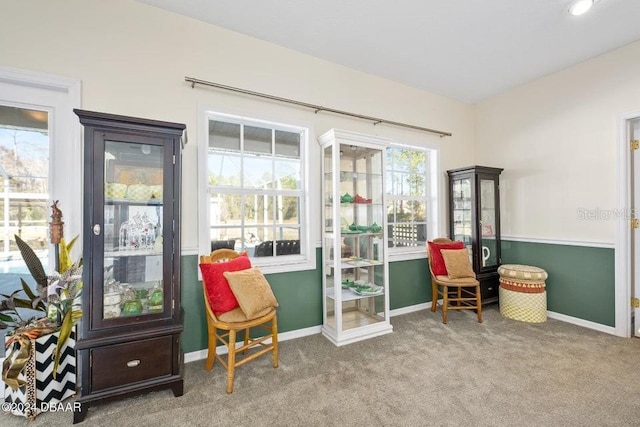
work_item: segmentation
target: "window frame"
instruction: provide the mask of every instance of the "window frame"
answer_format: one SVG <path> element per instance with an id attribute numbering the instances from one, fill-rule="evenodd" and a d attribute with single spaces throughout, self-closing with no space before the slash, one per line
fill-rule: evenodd
<path id="1" fill-rule="evenodd" d="M 274 195 L 278 190 L 274 189 L 262 190 L 246 187 L 235 188 L 226 186 L 214 187 L 209 185 L 207 164 L 209 157 L 209 122 L 213 120 L 249 126 L 265 127 L 274 130 L 300 133 L 300 178 L 301 184 L 299 190 L 284 190 L 284 196 L 288 196 L 295 192 L 299 194 L 300 204 L 299 220 L 300 254 L 292 254 L 284 256 L 250 257 L 252 265 L 258 267 L 265 273 L 277 273 L 306 270 L 312 270 L 316 268 L 316 257 L 315 242 L 312 238 L 311 222 L 310 217 L 309 187 L 310 183 L 309 169 L 309 143 L 311 132 L 308 126 L 284 123 L 277 121 L 220 112 L 205 106 L 203 115 L 202 136 L 199 140 L 198 148 L 199 158 L 199 222 L 198 227 L 199 241 L 199 253 L 208 254 L 211 248 L 210 233 L 211 228 L 210 219 L 210 198 L 212 193 Z"/>
<path id="2" fill-rule="evenodd" d="M 13 68 L 0 66 L 1 104 L 9 106 L 44 111 L 49 114 L 49 145 L 48 206 L 56 199 L 64 213 L 65 235 L 68 239 L 78 236 L 75 252 L 83 247 L 82 236 L 82 160 L 81 127 L 72 109 L 81 107 L 81 82 L 77 79 Z M 48 242 L 48 265 L 44 267 L 48 271 L 55 270 L 54 246 Z"/>
<path id="3" fill-rule="evenodd" d="M 397 261 L 419 259 L 426 258 L 426 242 L 430 240 L 437 235 L 439 228 L 439 216 L 440 204 L 438 196 L 440 187 L 439 182 L 439 150 L 434 147 L 419 146 L 392 142 L 388 149 L 398 149 L 422 152 L 427 154 L 427 158 L 425 166 L 425 173 L 426 185 L 424 198 L 418 198 L 426 203 L 426 237 L 425 246 L 407 247 L 387 247 L 389 261 Z M 392 194 L 392 188 L 386 188 L 386 203 L 397 200 L 417 200 L 413 197 L 399 196 Z M 391 166 L 390 162 L 386 162 L 385 175 L 389 175 L 391 171 Z M 387 220 L 387 226 L 394 224 Z"/>

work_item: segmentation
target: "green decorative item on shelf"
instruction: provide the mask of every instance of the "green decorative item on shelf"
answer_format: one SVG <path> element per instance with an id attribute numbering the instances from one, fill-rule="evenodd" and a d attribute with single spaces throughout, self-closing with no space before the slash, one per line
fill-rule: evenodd
<path id="1" fill-rule="evenodd" d="M 369 226 L 369 230 L 374 233 L 377 233 L 381 231 L 382 229 L 382 227 L 381 226 L 374 222 L 373 224 Z"/>
<path id="2" fill-rule="evenodd" d="M 138 288 L 140 289 L 135 289 L 135 292 L 136 298 L 141 300 L 144 299 L 148 298 L 149 292 L 150 291 L 146 288 Z"/>
<path id="3" fill-rule="evenodd" d="M 352 203 L 354 199 L 349 193 L 346 193 L 340 197 L 341 204 L 342 203 Z"/>
<path id="4" fill-rule="evenodd" d="M 134 300 L 139 299 L 139 297 L 137 293 L 133 288 L 131 285 L 125 285 L 124 288 L 122 295 L 121 304 L 122 302 L 123 307 L 126 302 Z"/>
<path id="5" fill-rule="evenodd" d="M 345 289 L 348 289 L 354 286 L 355 286 L 355 282 L 351 280 L 347 279 L 343 280 L 342 279 L 341 287 Z"/>
<path id="6" fill-rule="evenodd" d="M 384 287 L 373 284 L 363 285 L 357 284 L 350 289 L 355 293 L 359 295 L 377 295 L 382 294 Z"/>
<path id="7" fill-rule="evenodd" d="M 157 287 L 152 290 L 150 294 L 148 303 L 150 312 L 161 312 L 163 309 L 163 303 L 164 299 L 163 290 Z"/>
<path id="8" fill-rule="evenodd" d="M 349 230 L 354 231 L 359 231 L 358 229 L 358 225 L 354 223 L 353 223 L 349 226 Z"/>
<path id="9" fill-rule="evenodd" d="M 125 316 L 132 316 L 139 315 L 142 313 L 143 307 L 141 301 L 138 299 L 133 299 L 135 300 L 130 300 L 125 302 L 122 313 Z"/>

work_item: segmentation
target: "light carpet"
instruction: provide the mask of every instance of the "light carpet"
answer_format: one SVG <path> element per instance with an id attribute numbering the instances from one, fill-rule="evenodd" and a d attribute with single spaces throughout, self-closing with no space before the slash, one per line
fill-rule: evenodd
<path id="1" fill-rule="evenodd" d="M 233 395 L 225 393 L 226 371 L 217 364 L 211 372 L 204 371 L 204 360 L 185 365 L 185 394 L 178 399 L 168 390 L 91 407 L 83 425 L 95 426 L 512 426 L 640 426 L 640 384 L 635 378 L 635 371 L 640 365 L 640 340 L 621 338 L 551 319 L 541 324 L 524 323 L 501 317 L 497 304 L 484 309 L 484 323 L 477 324 L 474 312 L 450 312 L 448 325 L 441 324 L 441 314 L 422 311 L 391 318 L 394 333 L 337 348 L 320 334 L 280 343 L 280 368 L 273 369 L 270 354 L 237 369 Z M 66 426 L 72 423 L 72 413 L 41 413 L 33 422 L 8 414 L 0 414 L 1 426 Z"/>

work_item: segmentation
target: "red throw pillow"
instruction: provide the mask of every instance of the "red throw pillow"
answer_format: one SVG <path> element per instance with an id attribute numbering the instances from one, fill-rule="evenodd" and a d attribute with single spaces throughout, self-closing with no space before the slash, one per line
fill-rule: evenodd
<path id="1" fill-rule="evenodd" d="M 207 291 L 208 299 L 211 309 L 216 316 L 240 307 L 223 273 L 243 270 L 251 268 L 251 263 L 246 253 L 232 260 L 218 263 L 201 263 L 200 268 Z"/>
<path id="2" fill-rule="evenodd" d="M 431 265 L 432 271 L 434 275 L 448 275 L 445 264 L 444 259 L 440 251 L 443 249 L 462 249 L 465 247 L 463 241 L 456 241 L 449 243 L 438 243 L 428 242 L 429 254 L 431 258 Z"/>

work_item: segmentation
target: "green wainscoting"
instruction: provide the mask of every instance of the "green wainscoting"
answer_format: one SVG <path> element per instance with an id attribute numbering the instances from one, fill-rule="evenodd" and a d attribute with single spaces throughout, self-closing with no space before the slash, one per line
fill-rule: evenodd
<path id="1" fill-rule="evenodd" d="M 390 309 L 392 310 L 424 303 L 431 301 L 431 281 L 427 258 L 415 260 L 393 262 L 389 264 L 389 280 L 390 302 Z"/>
<path id="2" fill-rule="evenodd" d="M 198 280 L 198 261 L 199 259 L 197 255 L 181 256 L 181 301 L 184 312 L 184 331 L 182 335 L 182 350 L 187 353 L 207 348 L 207 331 L 202 286 L 202 282 Z"/>
<path id="3" fill-rule="evenodd" d="M 550 274 L 547 283 L 547 304 L 550 311 L 609 326 L 615 327 L 614 289 L 615 285 L 614 249 L 509 241 L 502 241 L 502 260 L 504 264 L 528 264 L 543 268 Z M 280 304 L 278 314 L 279 332 L 287 332 L 322 325 L 322 292 L 321 249 L 316 249 L 317 270 L 266 275 Z M 183 348 L 186 353 L 207 348 L 206 325 L 203 301 L 202 284 L 198 279 L 198 256 L 182 256 L 182 304 L 185 312 L 184 321 Z M 391 310 L 431 302 L 431 282 L 426 259 L 415 260 L 392 262 L 389 267 L 390 305 Z"/>
<path id="4" fill-rule="evenodd" d="M 602 248 L 509 241 L 502 240 L 502 264 L 521 264 L 532 265 L 545 269 L 549 275 L 547 282 L 547 307 L 550 311 L 586 320 L 615 328 L 615 273 L 614 250 L 609 248 Z"/>
<path id="5" fill-rule="evenodd" d="M 278 312 L 278 326 L 279 332 L 284 332 L 316 326 L 322 324 L 322 308 L 321 269 L 304 271 L 286 273 L 270 274 L 266 276 L 280 305 Z M 184 311 L 184 318 L 183 349 L 186 353 L 201 350 L 207 348 L 207 333 L 202 286 L 202 282 L 198 280 L 198 255 L 182 256 L 181 263 L 182 304 Z M 321 265 L 321 250 L 316 250 L 317 266 Z"/>
<path id="6" fill-rule="evenodd" d="M 280 333 L 322 325 L 322 290 L 321 249 L 316 250 L 316 270 L 273 274 L 266 275 L 268 280 L 280 305 L 278 312 L 278 328 Z M 184 311 L 183 349 L 186 353 L 207 349 L 207 336 L 202 287 L 202 282 L 198 280 L 198 257 L 194 255 L 182 256 L 181 265 L 182 304 Z M 394 309 L 410 306 L 430 301 L 430 281 L 427 262 L 422 260 L 395 262 L 390 264 L 390 308 Z"/>

